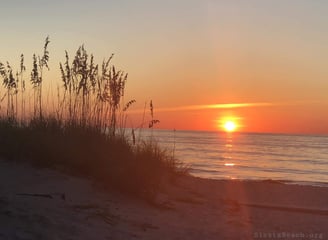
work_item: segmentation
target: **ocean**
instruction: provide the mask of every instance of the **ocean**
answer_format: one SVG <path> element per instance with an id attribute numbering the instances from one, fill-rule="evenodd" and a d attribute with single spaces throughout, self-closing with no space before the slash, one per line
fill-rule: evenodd
<path id="1" fill-rule="evenodd" d="M 179 160 L 188 166 L 192 175 L 204 178 L 217 179 L 263 180 L 275 180 L 293 183 L 328 186 L 328 136 L 295 135 L 273 134 L 209 132 L 192 131 L 155 130 L 151 131 L 146 130 L 141 134 L 148 138 L 152 136 L 158 141 L 160 145 L 168 150 Z"/>

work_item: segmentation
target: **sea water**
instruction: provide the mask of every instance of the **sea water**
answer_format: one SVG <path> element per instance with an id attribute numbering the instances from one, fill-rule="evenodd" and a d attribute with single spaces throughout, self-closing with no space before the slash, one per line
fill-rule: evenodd
<path id="1" fill-rule="evenodd" d="M 238 133 L 206 132 L 196 131 L 153 130 L 151 131 L 145 131 L 141 134 L 147 138 L 152 137 L 156 139 L 162 147 L 167 148 L 170 153 L 189 167 L 191 174 L 199 177 L 215 179 L 267 180 L 267 179 L 307 184 L 324 185 L 328 184 L 328 136 L 296 135 L 274 134 Z"/>

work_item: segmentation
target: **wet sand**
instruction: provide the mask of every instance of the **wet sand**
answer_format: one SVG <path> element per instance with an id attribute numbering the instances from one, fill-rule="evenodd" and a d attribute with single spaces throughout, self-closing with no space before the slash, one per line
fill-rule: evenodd
<path id="1" fill-rule="evenodd" d="M 270 181 L 253 181 L 211 180 L 192 177 L 181 177 L 174 183 L 165 187 L 157 196 L 155 202 L 149 203 L 112 191 L 107 190 L 87 179 L 69 176 L 52 170 L 44 169 L 37 169 L 24 165 L 0 161 L 0 239 L 181 239 L 318 239 L 328 239 L 328 188 L 320 187 L 293 185 Z"/>

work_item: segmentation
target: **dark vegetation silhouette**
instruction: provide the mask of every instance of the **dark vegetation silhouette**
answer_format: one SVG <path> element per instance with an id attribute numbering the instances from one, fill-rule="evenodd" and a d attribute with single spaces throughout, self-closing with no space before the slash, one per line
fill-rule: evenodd
<path id="1" fill-rule="evenodd" d="M 80 46 L 70 62 L 69 52 L 65 51 L 65 61 L 59 64 L 62 86 L 57 89 L 57 106 L 53 111 L 46 107 L 42 97 L 46 94 L 43 90 L 44 80 L 44 71 L 49 69 L 48 63 L 50 58 L 48 48 L 50 41 L 47 36 L 41 56 L 34 54 L 32 58 L 32 67 L 30 77 L 31 88 L 33 97 L 33 107 L 26 108 L 26 103 L 29 97 L 26 84 L 26 70 L 23 53 L 20 58 L 20 67 L 16 74 L 8 62 L 4 63 L 0 62 L 0 75 L 3 81 L 3 91 L 1 91 L 0 146 L 0 157 L 8 160 L 26 162 L 39 167 L 54 168 L 72 174 L 89 177 L 115 189 L 147 197 L 152 197 L 164 182 L 186 172 L 185 168 L 167 151 L 159 147 L 155 140 L 145 141 L 135 137 L 135 132 L 141 129 L 132 129 L 132 138 L 126 134 L 125 123 L 127 117 L 126 113 L 135 100 L 124 103 L 124 92 L 128 74 L 115 68 L 111 63 L 113 54 L 99 65 L 94 62 L 94 56 L 88 54 L 84 46 Z M 148 124 L 150 129 L 160 121 L 154 119 L 153 104 L 151 100 L 149 105 L 151 118 Z M 2 105 L 5 100 L 6 106 Z"/>

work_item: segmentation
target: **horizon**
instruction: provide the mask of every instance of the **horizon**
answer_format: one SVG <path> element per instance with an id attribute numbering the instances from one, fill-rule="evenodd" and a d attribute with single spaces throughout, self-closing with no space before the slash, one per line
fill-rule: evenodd
<path id="1" fill-rule="evenodd" d="M 113 64 L 129 74 L 125 100 L 135 99 L 137 103 L 130 109 L 128 127 L 138 126 L 142 121 L 143 104 L 153 100 L 155 118 L 160 120 L 159 128 L 168 129 L 185 129 L 205 131 L 220 131 L 225 121 L 234 121 L 237 127 L 236 132 L 254 133 L 322 135 L 328 135 L 328 100 L 326 96 L 328 87 L 328 73 L 325 66 L 328 55 L 328 49 L 326 45 L 328 34 L 325 28 L 328 22 L 328 2 L 324 1 L 269 1 L 251 0 L 246 3 L 241 1 L 174 1 L 151 1 L 143 0 L 137 3 L 131 1 L 110 3 L 104 0 L 82 1 L 77 5 L 72 1 L 49 1 L 47 5 L 38 0 L 26 2 L 12 1 L 1 4 L 0 18 L 6 27 L 3 31 L 0 62 L 9 61 L 15 70 L 22 52 L 25 56 L 28 76 L 31 69 L 33 53 L 41 53 L 44 38 L 50 35 L 50 72 L 45 72 L 45 80 L 52 86 L 61 85 L 59 62 L 65 62 L 65 50 L 73 57 L 78 47 L 84 43 L 89 54 L 93 53 L 97 64 L 114 53 Z M 55 93 L 51 92 L 52 98 L 55 99 Z M 131 12 L 127 18 L 124 13 Z"/>
<path id="2" fill-rule="evenodd" d="M 321 137 L 328 137 L 328 134 L 324 133 L 300 133 L 294 132 L 296 133 L 276 132 L 248 132 L 242 131 L 228 132 L 224 130 L 212 130 L 192 129 L 175 129 L 161 128 L 158 124 L 158 126 L 152 129 L 146 128 L 141 128 L 136 130 L 141 130 L 153 131 L 151 130 L 160 131 L 170 131 L 175 132 L 173 131 L 180 132 L 191 132 L 210 133 L 217 133 L 221 134 L 230 135 L 230 136 L 243 134 L 258 135 L 277 135 L 296 136 L 302 136 Z M 128 127 L 127 127 L 127 129 L 133 129 Z"/>

